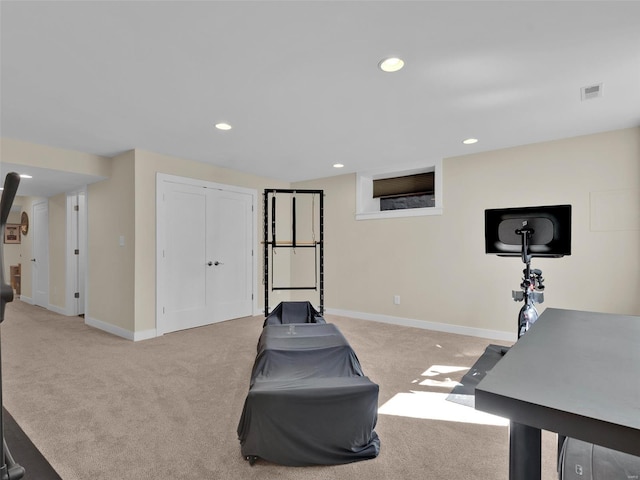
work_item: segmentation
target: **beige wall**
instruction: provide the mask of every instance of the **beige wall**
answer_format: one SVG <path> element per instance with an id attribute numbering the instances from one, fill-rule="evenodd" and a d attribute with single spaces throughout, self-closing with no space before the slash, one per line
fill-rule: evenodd
<path id="1" fill-rule="evenodd" d="M 570 203 L 573 207 L 573 229 L 572 256 L 559 259 L 534 259 L 533 267 L 542 269 L 546 281 L 545 302 L 538 310 L 543 311 L 546 306 L 640 315 L 640 273 L 638 217 L 640 213 L 640 127 L 563 140 L 444 159 L 444 215 L 355 221 L 355 174 L 297 183 L 292 188 L 319 188 L 325 190 L 325 304 L 330 308 L 515 333 L 517 313 L 522 304 L 511 301 L 511 290 L 519 288 L 523 265 L 519 259 L 491 256 L 484 253 L 484 209 Z M 610 231 L 593 231 L 590 226 L 592 221 L 591 196 L 600 191 L 626 192 L 617 206 L 622 218 L 631 218 Z M 393 305 L 393 295 L 401 295 L 401 305 Z"/>
<path id="2" fill-rule="evenodd" d="M 636 294 L 640 285 L 639 232 L 637 219 L 640 202 L 640 128 L 636 128 L 453 158 L 444 159 L 444 216 L 355 221 L 355 175 L 346 175 L 295 184 L 294 188 L 325 189 L 325 307 L 505 332 L 515 332 L 515 318 L 520 305 L 511 300 L 511 289 L 518 289 L 523 264 L 517 259 L 484 255 L 484 209 L 491 208 L 567 203 L 573 204 L 573 255 L 562 259 L 534 259 L 534 267 L 542 269 L 547 282 L 545 306 L 634 314 L 640 314 L 640 301 Z M 88 226 L 88 317 L 130 332 L 145 332 L 155 328 L 155 188 L 157 172 L 256 189 L 258 193 L 258 242 L 262 237 L 262 192 L 264 188 L 290 188 L 288 183 L 140 150 L 128 152 L 112 159 L 2 139 L 1 150 L 3 161 L 25 163 L 110 177 L 87 188 Z M 50 225 L 61 225 L 62 230 L 49 232 L 53 250 L 63 263 L 52 260 L 51 283 L 62 288 L 58 292 L 50 291 L 51 303 L 62 307 L 64 299 L 64 256 L 58 253 L 65 217 L 61 217 L 63 195 L 50 200 Z M 596 230 L 590 225 L 604 215 L 595 211 L 613 205 L 617 213 L 607 228 Z M 259 309 L 263 306 L 262 253 L 259 247 L 257 288 Z M 623 192 L 615 202 L 598 204 L 599 192 Z M 31 236 L 26 236 L 21 246 L 20 258 L 30 257 Z M 23 292 L 30 292 L 30 272 L 23 261 Z M 270 305 L 288 299 L 287 294 L 273 295 Z M 33 199 L 22 197 L 23 208 L 30 213 Z M 401 305 L 393 305 L 393 295 L 401 295 Z M 122 234 L 126 245 L 118 246 Z"/>
<path id="3" fill-rule="evenodd" d="M 276 180 L 263 178 L 241 172 L 192 161 L 139 150 L 135 150 L 135 223 L 136 227 L 135 282 L 135 332 L 146 331 L 155 328 L 156 294 L 155 290 L 156 268 L 156 214 L 155 210 L 156 198 L 156 173 L 163 173 L 247 188 L 256 189 L 258 194 L 257 232 L 260 237 L 262 230 L 262 192 L 264 188 L 288 188 L 288 183 Z M 263 303 L 262 276 L 262 257 L 258 252 L 258 277 L 256 281 L 256 292 L 258 296 L 258 309 Z"/>
<path id="4" fill-rule="evenodd" d="M 8 138 L 0 138 L 0 160 L 4 162 L 103 177 L 110 177 L 111 158 L 70 150 L 35 144 Z M 66 282 L 65 278 L 66 270 L 66 255 L 64 251 L 64 244 L 66 240 L 66 199 L 64 194 L 49 199 L 50 279 L 50 289 L 49 296 L 50 304 L 63 310 L 65 309 Z M 33 234 L 29 232 L 28 236 L 23 236 L 19 251 L 22 268 L 21 284 L 23 297 L 32 299 L 31 265 L 29 260 L 32 256 L 32 240 Z M 20 205 L 31 219 L 33 204 L 37 201 L 42 201 L 42 198 L 17 196 L 13 205 Z M 6 260 L 15 261 L 4 256 Z"/>
<path id="5" fill-rule="evenodd" d="M 113 158 L 111 166 L 111 175 L 109 179 L 89 185 L 87 189 L 88 234 L 87 283 L 87 302 L 86 317 L 118 327 L 127 331 L 135 331 L 135 314 L 134 310 L 135 298 L 134 272 L 135 260 L 135 231 L 134 152 L 130 151 Z M 120 246 L 120 236 L 124 236 L 124 246 Z"/>
<path id="6" fill-rule="evenodd" d="M 157 172 L 256 189 L 258 194 L 257 231 L 260 237 L 262 230 L 261 194 L 264 188 L 287 188 L 289 183 L 177 158 L 138 150 L 127 152 L 112 159 L 103 157 L 24 142 L 5 138 L 1 140 L 1 158 L 7 162 L 108 177 L 103 181 L 89 185 L 87 191 L 88 224 L 87 293 L 87 318 L 95 323 L 112 325 L 122 332 L 144 332 L 155 328 L 155 244 L 155 196 L 156 176 Z M 63 309 L 65 302 L 65 287 L 66 195 L 59 195 L 49 199 L 50 231 L 50 304 Z M 31 256 L 31 236 L 24 238 L 18 254 L 12 250 L 8 260 Z M 259 309 L 263 305 L 262 273 L 262 255 L 257 251 L 259 261 L 256 288 Z M 23 261 L 23 294 L 31 297 L 31 279 L 29 266 Z M 32 197 L 20 197 L 26 211 L 31 212 L 33 201 Z M 120 236 L 124 236 L 125 246 L 119 246 Z"/>
<path id="7" fill-rule="evenodd" d="M 278 286 L 286 286 L 305 287 L 318 286 L 318 290 L 309 290 L 277 291 L 273 292 L 274 301 L 270 301 L 270 307 L 275 307 L 281 300 L 276 298 L 277 294 L 287 292 L 291 300 L 311 302 L 316 307 L 320 306 L 319 273 L 315 268 L 317 259 L 319 262 L 319 250 L 303 247 L 294 249 L 284 248 L 279 248 L 273 258 L 273 271 L 271 275 Z M 320 200 L 318 195 L 308 194 L 285 194 L 277 194 L 276 233 L 278 241 L 292 241 L 292 206 L 294 195 L 296 200 L 296 243 L 307 243 L 320 242 L 320 217 L 319 212 Z M 291 278 L 287 284 L 287 279 L 281 277 L 286 268 L 291 271 Z"/>

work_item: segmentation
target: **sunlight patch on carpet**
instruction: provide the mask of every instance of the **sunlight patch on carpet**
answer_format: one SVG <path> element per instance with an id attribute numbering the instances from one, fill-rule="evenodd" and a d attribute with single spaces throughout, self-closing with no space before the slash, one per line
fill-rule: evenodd
<path id="1" fill-rule="evenodd" d="M 442 374 L 446 374 L 463 371 L 466 371 L 470 368 L 466 367 L 455 366 L 443 365 L 433 365 L 420 375 L 430 377 L 441 375 Z"/>
<path id="2" fill-rule="evenodd" d="M 421 386 L 425 386 L 451 389 L 461 385 L 460 383 L 447 377 L 440 380 L 432 378 L 428 378 L 424 380 L 417 379 L 412 381 L 412 383 L 417 384 Z M 440 365 L 433 365 L 420 375 L 424 377 L 436 377 L 452 373 L 468 370 L 468 367 L 464 367 Z"/>
<path id="3" fill-rule="evenodd" d="M 478 411 L 467 406 L 452 402 L 447 400 L 448 393 L 411 391 L 407 393 L 399 393 L 379 408 L 378 413 L 385 415 L 400 416 L 412 418 L 437 420 L 487 425 L 505 426 L 509 425 L 509 420 L 501 417 Z"/>

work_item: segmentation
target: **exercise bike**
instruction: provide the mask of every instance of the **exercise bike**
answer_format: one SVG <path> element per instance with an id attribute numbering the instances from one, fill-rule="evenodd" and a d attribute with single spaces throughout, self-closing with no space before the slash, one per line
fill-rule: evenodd
<path id="1" fill-rule="evenodd" d="M 517 302 L 524 300 L 524 304 L 520 310 L 518 316 L 518 339 L 524 335 L 538 318 L 539 315 L 534 303 L 543 303 L 544 299 L 543 291 L 545 287 L 543 283 L 542 271 L 538 269 L 531 269 L 531 255 L 529 249 L 531 236 L 535 233 L 535 230 L 529 226 L 526 220 L 521 223 L 523 223 L 523 227 L 515 230 L 516 234 L 521 236 L 522 242 L 522 260 L 525 265 L 521 286 L 521 291 L 512 290 L 512 299 Z"/>
<path id="2" fill-rule="evenodd" d="M 522 337 L 538 319 L 538 312 L 535 307 L 535 303 L 544 303 L 544 281 L 541 270 L 531 268 L 531 257 L 560 258 L 571 254 L 571 205 L 552 205 L 546 206 L 489 209 L 485 210 L 485 253 L 506 257 L 520 257 L 525 265 L 520 291 L 512 291 L 512 300 L 525 302 L 518 314 L 518 339 Z"/>
<path id="3" fill-rule="evenodd" d="M 4 438 L 4 421 L 2 407 L 2 389 L 1 366 L 1 356 L 0 359 L 0 435 L 2 438 L 2 451 L 0 455 L 0 480 L 18 480 L 23 478 L 25 474 L 25 469 L 20 465 L 16 463 L 11 454 Z M 20 180 L 19 174 L 12 172 L 6 175 L 4 188 L 0 202 L 0 235 L 4 238 L 5 227 L 18 187 Z M 3 243 L 0 240 L 0 324 L 4 320 L 5 304 L 13 301 L 13 288 L 5 282 L 4 271 Z"/>

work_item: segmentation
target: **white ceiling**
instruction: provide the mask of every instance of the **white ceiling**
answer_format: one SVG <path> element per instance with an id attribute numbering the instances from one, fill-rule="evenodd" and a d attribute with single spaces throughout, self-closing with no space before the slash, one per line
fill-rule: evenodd
<path id="1" fill-rule="evenodd" d="M 317 178 L 355 171 L 413 164 L 422 161 L 640 125 L 640 2 L 522 1 L 500 2 L 470 1 L 104 1 L 1 1 L 1 136 L 107 156 L 138 148 L 289 181 Z M 406 67 L 394 75 L 377 70 L 378 61 L 390 55 L 404 58 Z M 604 97 L 582 102 L 580 87 L 602 82 Z M 235 127 L 226 133 L 216 130 L 213 125 L 224 120 Z M 470 136 L 481 140 L 471 147 L 460 143 Z M 340 172 L 331 166 L 338 161 L 346 166 Z"/>
<path id="2" fill-rule="evenodd" d="M 26 167 L 23 165 L 10 163 L 4 160 L 0 164 L 0 175 L 1 183 L 4 184 L 5 178 L 7 173 L 14 172 L 31 176 L 33 178 L 21 178 L 18 190 L 18 195 L 27 196 L 33 196 L 50 197 L 65 192 L 72 192 L 78 190 L 78 188 L 105 179 L 105 177 L 63 171 L 44 168 L 32 167 Z"/>

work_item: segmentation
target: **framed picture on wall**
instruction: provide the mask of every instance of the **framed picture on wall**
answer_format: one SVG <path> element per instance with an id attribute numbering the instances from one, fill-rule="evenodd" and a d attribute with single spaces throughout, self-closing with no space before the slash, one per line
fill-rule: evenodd
<path id="1" fill-rule="evenodd" d="M 5 244 L 21 244 L 20 230 L 21 224 L 7 224 L 5 228 L 5 232 L 4 241 Z"/>

